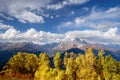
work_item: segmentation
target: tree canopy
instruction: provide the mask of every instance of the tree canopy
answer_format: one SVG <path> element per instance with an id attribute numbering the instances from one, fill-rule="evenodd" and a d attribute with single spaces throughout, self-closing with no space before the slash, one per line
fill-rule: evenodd
<path id="1" fill-rule="evenodd" d="M 47 53 L 42 53 L 38 56 L 34 54 L 25 53 L 19 52 L 17 54 L 10 58 L 10 59 L 6 65 L 4 66 L 3 71 L 6 74 L 4 75 L 9 75 L 14 74 L 14 75 L 19 73 L 22 74 L 30 74 L 30 75 L 35 78 L 32 79 L 37 80 L 120 80 L 120 62 L 115 60 L 111 55 L 103 56 L 105 52 L 102 50 L 99 51 L 97 56 L 95 56 L 93 51 L 92 48 L 88 48 L 85 52 L 85 54 L 80 54 L 82 53 L 76 54 L 72 52 L 70 53 L 66 52 L 64 55 L 64 58 L 61 58 L 61 54 L 60 53 L 56 53 L 56 55 L 52 58 L 54 66 L 51 67 L 51 60 Z"/>

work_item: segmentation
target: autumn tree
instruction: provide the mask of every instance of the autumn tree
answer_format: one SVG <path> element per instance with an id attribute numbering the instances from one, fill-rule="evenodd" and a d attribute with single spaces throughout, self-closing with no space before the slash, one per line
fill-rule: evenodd
<path id="1" fill-rule="evenodd" d="M 114 59 L 109 55 L 108 56 L 104 56 L 105 51 L 101 50 L 98 52 L 98 56 L 95 56 L 93 51 L 92 48 L 88 48 L 85 53 L 86 54 L 81 54 L 75 55 L 73 52 L 71 53 L 66 52 L 63 60 L 60 57 L 60 53 L 58 53 L 53 57 L 54 67 L 51 67 L 50 64 L 49 56 L 45 53 L 40 54 L 40 57 L 39 66 L 35 74 L 35 80 L 119 80 L 120 78 L 120 62 L 119 62 Z M 64 65 L 62 64 L 63 62 L 64 64 Z"/>
<path id="2" fill-rule="evenodd" d="M 119 68 L 120 68 L 118 65 L 119 65 L 117 61 L 113 59 L 109 54 L 107 57 L 106 55 L 103 65 L 104 63 L 103 68 L 103 78 L 104 76 L 105 80 L 109 80 L 112 79 L 117 80 L 118 77 L 120 80 L 120 74 L 119 70 L 120 72 Z"/>
<path id="3" fill-rule="evenodd" d="M 78 54 L 74 62 L 75 66 L 76 80 L 89 80 L 87 79 L 92 80 L 99 78 L 98 77 L 98 75 L 95 68 L 96 62 L 96 58 L 94 54 L 92 49 L 90 48 L 88 49 L 87 50 L 84 55 L 82 54 Z"/>
<path id="4" fill-rule="evenodd" d="M 72 58 L 68 58 L 67 60 L 66 69 L 66 76 L 68 80 L 75 80 L 75 75 L 74 74 L 75 70 L 73 66 L 74 66 L 74 60 Z"/>
<path id="5" fill-rule="evenodd" d="M 65 76 L 65 71 L 61 69 L 61 62 L 60 53 L 57 53 L 53 60 L 54 62 L 54 66 L 55 66 L 53 69 L 50 65 L 50 63 L 49 56 L 45 53 L 41 53 L 40 55 L 40 59 L 39 66 L 35 74 L 35 78 L 33 79 L 38 80 L 63 80 Z"/>
<path id="6" fill-rule="evenodd" d="M 18 52 L 17 54 L 10 58 L 10 59 L 6 65 L 5 65 L 3 69 L 5 70 L 3 70 L 7 76 L 8 75 L 11 74 L 9 75 L 13 74 L 15 75 L 18 74 L 30 74 L 32 76 L 35 72 L 38 66 L 38 62 L 39 60 L 37 56 L 38 55 L 26 53 Z"/>
<path id="7" fill-rule="evenodd" d="M 88 48 L 85 53 L 86 54 L 76 54 L 72 52 L 68 53 L 68 52 L 65 53 L 64 58 L 61 58 L 61 54 L 57 52 L 55 56 L 50 58 L 47 54 L 48 53 L 41 53 L 39 56 L 39 58 L 37 55 L 33 54 L 18 52 L 17 54 L 10 58 L 10 59 L 6 65 L 4 67 L 2 71 L 2 74 L 5 73 L 5 75 L 13 75 L 14 77 L 19 74 L 20 74 L 24 75 L 29 74 L 33 77 L 34 75 L 34 80 L 120 80 L 120 62 L 115 60 L 111 55 L 104 56 L 104 50 L 101 50 L 99 51 L 97 56 L 95 56 L 93 51 L 92 48 Z M 53 59 L 54 67 L 52 66 L 51 68 L 50 63 L 50 59 Z"/>
<path id="8" fill-rule="evenodd" d="M 62 64 L 61 66 L 62 63 L 61 56 L 60 58 L 60 53 L 56 53 L 56 54 L 53 60 L 54 62 L 54 64 L 55 68 L 60 69 L 61 69 Z"/>
<path id="9" fill-rule="evenodd" d="M 35 78 L 33 79 L 38 80 L 48 80 L 49 79 L 48 74 L 50 70 L 50 63 L 49 56 L 45 53 L 41 53 L 39 57 L 39 66 L 36 72 L 35 71 L 35 76 L 34 74 Z"/>

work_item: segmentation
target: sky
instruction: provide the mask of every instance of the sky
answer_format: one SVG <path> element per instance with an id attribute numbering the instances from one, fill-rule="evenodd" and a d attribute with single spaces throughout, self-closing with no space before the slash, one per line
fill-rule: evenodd
<path id="1" fill-rule="evenodd" d="M 0 42 L 32 42 L 36 44 L 45 44 L 50 43 L 59 42 L 63 40 L 71 40 L 75 38 L 78 38 L 83 39 L 91 43 L 108 44 L 120 44 L 120 0 L 0 0 Z"/>

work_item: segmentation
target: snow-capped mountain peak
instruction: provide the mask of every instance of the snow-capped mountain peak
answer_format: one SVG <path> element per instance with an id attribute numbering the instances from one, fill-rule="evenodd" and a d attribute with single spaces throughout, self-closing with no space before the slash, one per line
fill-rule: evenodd
<path id="1" fill-rule="evenodd" d="M 60 42 L 58 44 L 54 49 L 65 50 L 72 48 L 80 48 L 85 45 L 88 44 L 87 41 L 84 40 L 79 38 L 76 38 L 68 40 L 63 40 Z"/>
<path id="2" fill-rule="evenodd" d="M 73 41 L 77 43 L 84 44 L 88 44 L 86 43 L 88 42 L 83 39 L 78 38 L 74 38 Z"/>

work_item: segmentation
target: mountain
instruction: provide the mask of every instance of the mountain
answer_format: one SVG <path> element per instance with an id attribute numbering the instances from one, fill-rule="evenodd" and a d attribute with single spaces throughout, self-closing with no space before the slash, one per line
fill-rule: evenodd
<path id="1" fill-rule="evenodd" d="M 59 44 L 52 49 L 53 50 L 59 51 L 63 51 L 73 48 L 79 48 L 83 47 L 83 46 L 88 44 L 87 41 L 77 38 L 70 40 L 64 40 L 58 43 Z"/>
<path id="2" fill-rule="evenodd" d="M 31 42 L 11 43 L 10 42 L 0 43 L 0 70 L 3 66 L 10 58 L 11 57 L 18 52 L 25 52 L 34 53 L 38 55 L 39 53 L 44 52 L 48 53 L 48 55 L 52 57 L 53 56 L 57 53 L 55 52 L 60 52 L 62 56 L 65 52 L 73 52 L 77 54 L 80 53 L 84 53 L 85 50 L 90 47 L 93 48 L 94 52 L 97 53 L 99 49 L 100 51 L 101 49 L 105 50 L 106 54 L 112 54 L 110 55 L 114 56 L 115 59 L 120 60 L 120 45 L 112 44 L 107 45 L 101 44 L 93 44 L 89 43 L 85 40 L 77 38 L 69 40 L 64 40 L 60 42 L 56 43 L 53 43 L 42 45 L 35 44 Z"/>
<path id="3" fill-rule="evenodd" d="M 28 42 L 30 43 L 25 42 L 17 43 L 13 43 L 7 42 L 5 43 L 0 43 L 0 50 L 2 50 L 6 51 L 7 50 L 12 51 L 17 50 L 24 51 L 28 50 L 26 51 L 39 51 L 41 49 L 43 51 L 45 50 L 39 45 L 35 44 Z"/>
<path id="4" fill-rule="evenodd" d="M 75 39 L 69 40 L 64 40 L 60 42 L 50 50 L 55 51 L 63 52 L 72 48 L 78 48 L 84 50 L 85 50 L 90 47 L 96 50 L 101 50 L 101 49 L 113 52 L 117 52 L 115 51 L 120 50 L 120 47 L 116 47 L 118 48 L 114 47 L 115 45 L 112 46 L 115 48 L 110 47 L 109 45 L 97 44 L 93 44 L 89 43 L 86 41 L 82 39 L 76 38 Z M 119 44 L 119 46 L 120 46 L 120 45 Z"/>
<path id="5" fill-rule="evenodd" d="M 120 50 L 120 45 L 116 44 L 109 44 L 105 45 L 102 45 L 107 47 L 110 48 L 115 49 L 116 51 L 116 49 L 119 50 Z"/>
<path id="6" fill-rule="evenodd" d="M 26 42 L 22 43 L 12 43 L 6 42 L 8 43 L 0 43 L 0 69 L 5 65 L 10 58 L 11 57 L 17 53 L 18 52 L 23 52 L 36 53 L 37 55 L 42 52 L 45 51 L 40 45 L 38 45 L 31 43 L 24 43 Z"/>
<path id="7" fill-rule="evenodd" d="M 69 40 L 62 40 L 62 41 L 57 43 L 53 43 L 42 45 L 35 44 L 31 42 L 12 43 L 8 42 L 4 43 L 0 43 L 0 53 L 3 53 L 7 51 L 8 52 L 15 54 L 15 53 L 20 51 L 23 52 L 28 52 L 35 53 L 39 54 L 39 52 L 45 52 L 49 53 L 50 56 L 55 55 L 56 52 L 60 52 L 62 53 L 70 49 L 74 48 L 78 48 L 84 50 L 85 50 L 90 47 L 96 50 L 100 50 L 103 49 L 108 51 L 115 52 L 115 53 L 119 51 L 120 49 L 120 45 L 115 45 L 111 44 L 109 45 L 97 44 L 93 44 L 89 43 L 85 40 L 77 38 Z"/>

